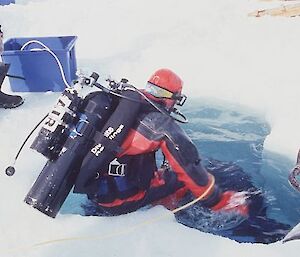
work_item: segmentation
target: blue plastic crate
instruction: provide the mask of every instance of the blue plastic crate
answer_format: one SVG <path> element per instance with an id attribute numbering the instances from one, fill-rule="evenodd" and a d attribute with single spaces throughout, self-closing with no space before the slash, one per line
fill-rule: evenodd
<path id="1" fill-rule="evenodd" d="M 53 51 L 60 61 L 62 65 L 67 80 L 69 84 L 76 78 L 75 72 L 76 74 L 77 66 L 75 52 L 75 42 L 77 38 L 76 36 L 64 36 L 60 37 L 47 37 L 25 38 L 13 38 L 8 40 L 4 43 L 3 62 L 11 64 L 8 74 L 25 78 L 25 80 L 10 78 L 10 82 L 11 90 L 17 92 L 34 92 L 57 91 L 63 91 L 65 87 L 58 65 L 53 56 L 49 53 L 45 51 L 31 51 L 31 49 L 41 48 L 42 50 L 43 47 L 35 43 L 28 45 L 25 49 L 21 51 L 22 46 L 29 41 L 33 40 L 37 40 L 44 44 Z"/>
<path id="2" fill-rule="evenodd" d="M 11 3 L 15 3 L 15 0 L 0 0 L 0 5 L 9 5 Z"/>

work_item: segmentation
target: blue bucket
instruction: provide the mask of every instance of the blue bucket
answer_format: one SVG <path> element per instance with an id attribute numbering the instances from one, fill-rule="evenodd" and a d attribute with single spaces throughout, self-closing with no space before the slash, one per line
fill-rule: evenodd
<path id="1" fill-rule="evenodd" d="M 59 59 L 62 65 L 66 79 L 69 84 L 76 78 L 76 74 L 77 66 L 75 54 L 75 42 L 77 38 L 76 36 L 63 36 L 61 37 L 47 37 L 25 38 L 14 38 L 10 39 L 4 43 L 4 51 L 2 56 L 3 62 L 11 64 L 8 74 L 14 76 L 24 77 L 25 80 L 14 78 L 9 78 L 11 90 L 15 92 L 30 92 L 63 91 L 65 87 L 58 65 L 53 56 L 48 51 L 35 51 L 31 49 L 42 49 L 43 47 L 36 43 L 29 44 L 21 51 L 22 46 L 29 41 L 34 40 L 38 40 L 49 48 Z"/>
<path id="2" fill-rule="evenodd" d="M 9 5 L 11 3 L 15 3 L 15 0 L 0 0 L 0 5 Z"/>

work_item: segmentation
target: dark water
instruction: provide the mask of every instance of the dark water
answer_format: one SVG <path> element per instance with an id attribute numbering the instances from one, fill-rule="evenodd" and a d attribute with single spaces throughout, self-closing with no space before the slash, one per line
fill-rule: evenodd
<path id="1" fill-rule="evenodd" d="M 191 122 L 183 125 L 184 130 L 189 134 L 202 156 L 205 165 L 214 175 L 219 186 L 224 190 L 246 191 L 250 203 L 249 210 L 250 215 L 248 219 L 232 214 L 212 213 L 196 204 L 176 214 L 177 221 L 185 225 L 206 232 L 227 237 L 240 242 L 271 243 L 282 239 L 290 229 L 300 221 L 300 194 L 289 185 L 287 177 L 289 172 L 295 163 L 283 156 L 264 150 L 264 141 L 271 131 L 270 127 L 263 118 L 259 118 L 257 114 L 238 106 L 234 106 L 227 103 L 217 104 L 201 100 L 190 102 L 183 111 Z M 70 194 L 60 213 L 82 213 L 82 209 L 78 204 L 82 195 Z M 85 202 L 85 197 L 81 200 Z M 192 199 L 184 199 L 187 201 Z"/>
<path id="2" fill-rule="evenodd" d="M 176 218 L 181 223 L 200 230 L 224 236 L 242 242 L 271 243 L 282 239 L 289 230 L 300 221 L 300 194 L 289 185 L 287 178 L 288 174 L 294 163 L 285 157 L 271 152 L 265 151 L 263 147 L 266 136 L 270 133 L 271 129 L 267 123 L 256 115 L 238 107 L 225 104 L 214 104 L 201 101 L 195 102 L 186 107 L 185 112 L 190 120 L 190 124 L 184 125 L 186 130 L 196 144 L 203 158 L 207 168 L 215 175 L 216 181 L 223 190 L 246 191 L 250 205 L 250 214 L 248 220 L 233 214 L 213 214 L 197 205 L 197 204 L 177 214 Z"/>

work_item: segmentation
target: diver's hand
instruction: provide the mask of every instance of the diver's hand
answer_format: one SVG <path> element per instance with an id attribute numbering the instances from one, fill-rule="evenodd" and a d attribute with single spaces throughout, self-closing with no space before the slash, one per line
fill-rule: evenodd
<path id="1" fill-rule="evenodd" d="M 227 191 L 222 193 L 220 200 L 217 204 L 210 208 L 214 211 L 229 212 L 235 212 L 239 214 L 240 215 L 247 217 L 249 212 L 248 203 L 247 199 L 246 192 L 241 192 Z"/>

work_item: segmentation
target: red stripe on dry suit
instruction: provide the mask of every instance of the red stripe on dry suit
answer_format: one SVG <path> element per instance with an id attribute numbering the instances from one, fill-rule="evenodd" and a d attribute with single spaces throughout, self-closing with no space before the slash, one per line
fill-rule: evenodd
<path id="1" fill-rule="evenodd" d="M 121 199 L 117 199 L 110 203 L 97 203 L 100 205 L 106 207 L 115 207 L 123 204 L 127 202 L 131 202 L 140 200 L 144 197 L 146 192 L 145 191 L 141 191 L 139 192 L 133 196 L 130 197 L 122 200 Z M 151 180 L 150 187 L 150 188 L 157 187 L 164 185 L 165 183 L 164 179 L 160 178 L 157 176 L 156 176 Z"/>
<path id="2" fill-rule="evenodd" d="M 167 208 L 167 209 L 172 210 L 178 207 L 179 205 L 180 200 L 184 197 L 188 190 L 188 188 L 187 187 L 183 187 L 179 189 L 174 193 L 169 195 L 163 198 L 153 202 L 154 203 L 150 203 L 154 206 L 157 205 L 162 205 Z"/>
<path id="3" fill-rule="evenodd" d="M 125 203 L 130 202 L 134 202 L 140 200 L 145 197 L 146 192 L 144 191 L 140 191 L 139 193 L 135 194 L 135 195 L 125 199 L 117 199 L 110 203 L 97 203 L 101 206 L 106 207 L 114 207 L 119 206 Z"/>
<path id="4" fill-rule="evenodd" d="M 205 199 L 213 192 L 214 188 L 212 185 L 214 182 L 213 176 L 209 173 L 208 174 L 208 178 L 209 178 L 208 182 L 206 186 L 200 186 L 195 183 L 188 175 L 186 171 L 184 170 L 171 153 L 168 148 L 165 141 L 161 143 L 161 148 L 168 161 L 170 165 L 174 171 L 178 176 L 178 180 L 184 182 L 185 184 L 193 194 L 195 197 L 199 197 L 203 195 L 203 193 L 207 195 L 203 198 Z M 205 191 L 211 186 L 211 190 L 208 192 Z"/>
<path id="5" fill-rule="evenodd" d="M 157 187 L 164 185 L 165 185 L 165 181 L 163 177 L 162 176 L 163 172 L 157 171 L 154 172 L 154 176 L 151 180 L 150 184 L 150 188 Z"/>

